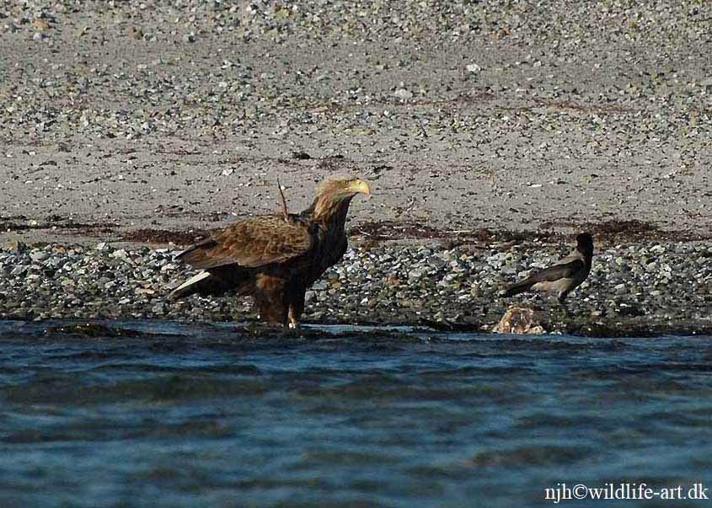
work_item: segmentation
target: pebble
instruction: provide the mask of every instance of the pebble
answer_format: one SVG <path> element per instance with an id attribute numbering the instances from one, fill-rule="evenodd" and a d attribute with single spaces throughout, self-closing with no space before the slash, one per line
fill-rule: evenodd
<path id="1" fill-rule="evenodd" d="M 520 245 L 503 251 L 469 250 L 466 245 L 452 249 L 391 244 L 367 248 L 350 248 L 340 263 L 331 268 L 310 288 L 305 318 L 333 322 L 417 323 L 424 320 L 454 323 L 463 322 L 496 324 L 509 304 L 531 304 L 556 307 L 555 299 L 524 295 L 505 300 L 496 295 L 501 289 L 536 266 L 544 266 L 568 252 L 569 246 Z M 174 260 L 178 250 L 139 248 L 115 248 L 106 243 L 92 248 L 52 245 L 17 251 L 0 251 L 0 318 L 31 319 L 41 316 L 60 318 L 151 318 L 220 321 L 254 317 L 249 299 L 233 297 L 192 297 L 176 302 L 166 300 L 167 293 L 195 272 Z M 644 314 L 647 321 L 670 315 L 681 321 L 698 319 L 709 314 L 712 303 L 712 258 L 708 257 L 710 243 L 699 242 L 685 244 L 677 243 L 607 248 L 596 254 L 590 276 L 569 298 L 569 306 L 573 314 L 620 320 L 633 320 Z M 657 260 L 654 266 L 646 260 L 652 250 L 656 252 Z M 620 270 L 619 259 L 624 259 L 628 271 Z"/>
<path id="2" fill-rule="evenodd" d="M 413 93 L 407 89 L 401 88 L 399 89 L 398 89 L 394 92 L 394 96 L 402 100 L 407 100 L 412 98 L 413 97 Z"/>

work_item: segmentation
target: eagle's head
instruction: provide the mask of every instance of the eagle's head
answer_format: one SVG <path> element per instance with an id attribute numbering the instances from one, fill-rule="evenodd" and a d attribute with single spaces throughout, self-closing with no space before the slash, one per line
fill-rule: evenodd
<path id="1" fill-rule="evenodd" d="M 360 193 L 370 197 L 371 192 L 367 182 L 361 179 L 355 178 L 349 179 L 329 179 L 322 182 L 317 189 L 317 197 L 326 196 L 334 200 L 341 200 L 351 198 Z"/>
<path id="2" fill-rule="evenodd" d="M 367 182 L 361 179 L 355 178 L 348 179 L 328 179 L 321 183 L 317 189 L 317 196 L 311 208 L 314 217 L 328 220 L 332 218 L 343 216 L 342 220 L 345 219 L 345 215 L 352 198 L 359 194 L 363 194 L 367 196 L 371 196 L 371 191 Z"/>

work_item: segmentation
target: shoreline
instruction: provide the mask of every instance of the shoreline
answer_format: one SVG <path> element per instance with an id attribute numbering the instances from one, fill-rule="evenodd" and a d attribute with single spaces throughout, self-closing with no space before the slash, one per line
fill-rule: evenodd
<path id="1" fill-rule="evenodd" d="M 328 271 L 308 292 L 304 323 L 390 326 L 406 325 L 442 331 L 490 333 L 510 305 L 535 308 L 537 323 L 548 333 L 604 337 L 712 334 L 712 262 L 712 242 L 708 240 L 682 242 L 642 240 L 630 245 L 603 243 L 596 251 L 589 279 L 569 296 L 570 317 L 566 318 L 555 299 L 535 295 L 501 299 L 496 295 L 502 286 L 525 274 L 528 269 L 545 265 L 570 249 L 570 239 L 556 236 L 546 243 L 536 239 L 477 243 L 423 240 L 379 241 L 361 236 L 352 242 L 343 260 Z M 94 245 L 50 244 L 30 247 L 20 244 L 0 252 L 0 319 L 80 321 L 154 319 L 188 322 L 253 322 L 256 318 L 248 298 L 222 297 L 192 297 L 172 303 L 164 300 L 170 289 L 193 273 L 173 258 L 179 247 L 120 246 L 97 241 Z"/>

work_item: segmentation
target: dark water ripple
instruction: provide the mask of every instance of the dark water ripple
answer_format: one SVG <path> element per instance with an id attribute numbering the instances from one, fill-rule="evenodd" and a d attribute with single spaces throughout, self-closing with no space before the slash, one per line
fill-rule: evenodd
<path id="1" fill-rule="evenodd" d="M 660 487 L 703 481 L 712 486 L 712 342 L 709 337 L 605 340 L 564 337 L 521 338 L 432 333 L 427 331 L 330 328 L 304 330 L 303 337 L 228 326 L 191 326 L 172 323 L 114 323 L 87 336 L 60 323 L 1 322 L 0 327 L 0 507 L 31 506 L 552 506 L 543 502 L 544 488 L 562 482 L 644 481 Z"/>

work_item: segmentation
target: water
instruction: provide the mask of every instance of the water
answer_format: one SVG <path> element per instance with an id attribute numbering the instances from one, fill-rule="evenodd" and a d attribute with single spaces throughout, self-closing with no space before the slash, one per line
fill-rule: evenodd
<path id="1" fill-rule="evenodd" d="M 58 330 L 48 332 L 49 323 L 0 322 L 0 507 L 55 506 L 320 506 L 467 507 L 554 506 L 544 500 L 544 489 L 558 483 L 646 482 L 656 488 L 703 482 L 712 488 L 712 337 L 639 339 L 525 338 L 377 329 L 307 328 L 304 338 L 254 333 L 232 326 L 198 326 L 153 322 L 111 323 L 113 328 L 136 331 L 131 337 L 101 332 L 90 338 Z M 611 503 L 579 501 L 566 506 L 610 506 Z M 644 506 L 680 506 L 679 502 L 659 501 Z M 639 506 L 630 500 L 619 506 Z"/>

